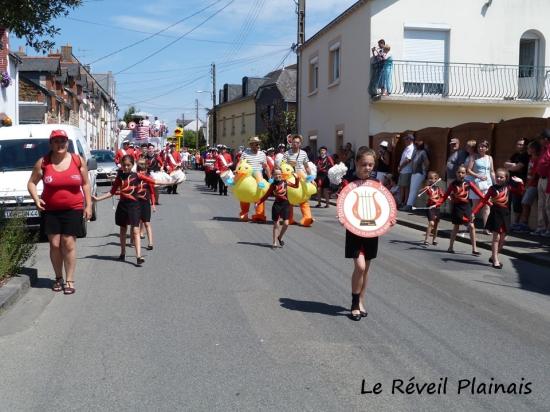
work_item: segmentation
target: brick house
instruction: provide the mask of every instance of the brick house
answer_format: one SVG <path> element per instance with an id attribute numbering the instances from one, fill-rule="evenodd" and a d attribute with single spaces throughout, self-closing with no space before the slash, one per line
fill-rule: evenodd
<path id="1" fill-rule="evenodd" d="M 8 116 L 14 125 L 18 124 L 18 111 L 17 107 L 18 103 L 18 67 L 21 62 L 17 55 L 11 52 L 9 46 L 9 39 L 8 30 L 0 27 L 0 74 L 7 74 L 11 79 L 11 83 L 5 87 L 0 85 L 0 128 L 2 125 L 1 121 Z"/>

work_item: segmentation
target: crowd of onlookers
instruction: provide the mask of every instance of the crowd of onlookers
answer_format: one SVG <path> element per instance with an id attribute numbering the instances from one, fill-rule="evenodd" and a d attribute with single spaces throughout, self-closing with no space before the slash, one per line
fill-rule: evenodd
<path id="1" fill-rule="evenodd" d="M 510 205 L 513 218 L 512 231 L 526 233 L 539 236 L 550 237 L 550 129 L 545 129 L 540 136 L 531 139 L 521 138 L 517 140 L 515 153 L 503 164 L 495 165 L 493 158 L 490 154 L 490 143 L 486 140 L 469 139 L 462 147 L 459 138 L 452 138 L 449 143 L 450 154 L 447 160 L 445 179 L 446 184 L 454 180 L 458 166 L 465 165 L 467 173 L 466 180 L 471 181 L 485 194 L 495 182 L 495 170 L 500 167 L 505 168 L 511 176 L 521 177 L 525 184 L 525 192 L 521 194 L 512 193 Z M 398 173 L 397 190 L 393 184 L 388 183 L 397 194 L 396 199 L 401 210 L 411 210 L 417 200 L 418 190 L 426 179 L 430 166 L 430 157 L 428 149 L 422 140 L 416 138 L 411 134 L 406 134 L 403 138 L 405 146 L 401 153 L 397 168 Z M 385 153 L 388 149 L 388 143 L 384 140 L 380 145 L 378 170 L 386 179 L 391 176 L 387 174 L 389 157 Z M 489 206 L 484 206 L 479 213 L 485 226 L 489 213 Z M 536 227 L 529 227 L 531 213 L 536 207 L 537 213 Z M 482 200 L 472 192 L 470 198 L 474 207 Z"/>

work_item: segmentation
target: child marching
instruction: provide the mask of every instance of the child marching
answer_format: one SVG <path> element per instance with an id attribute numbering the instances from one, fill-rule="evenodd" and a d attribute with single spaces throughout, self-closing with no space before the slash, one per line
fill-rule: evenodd
<path id="1" fill-rule="evenodd" d="M 295 183 L 283 180 L 281 168 L 274 168 L 273 182 L 265 195 L 257 202 L 256 207 L 265 202 L 268 197 L 273 194 L 275 198 L 272 208 L 273 232 L 273 239 L 272 248 L 283 247 L 285 242 L 282 239 L 289 225 L 290 209 L 290 205 L 287 194 L 287 187 L 298 188 L 300 184 L 300 180 L 298 176 L 294 174 Z"/>
<path id="2" fill-rule="evenodd" d="M 154 185 L 158 182 L 142 173 L 131 172 L 134 165 L 134 158 L 130 155 L 124 155 L 121 160 L 121 164 L 122 170 L 119 171 L 110 191 L 100 196 L 92 196 L 92 199 L 97 202 L 119 194 L 120 198 L 115 214 L 115 224 L 121 228 L 119 232 L 121 252 L 118 260 L 125 260 L 126 238 L 127 226 L 131 226 L 131 233 L 136 252 L 137 265 L 141 265 L 145 261 L 141 254 L 140 230 L 139 229 L 141 218 L 141 207 L 138 197 L 140 184 L 143 182 Z"/>
<path id="3" fill-rule="evenodd" d="M 449 196 L 451 199 L 451 221 L 453 225 L 448 251 L 450 253 L 455 253 L 453 247 L 460 225 L 468 224 L 472 249 L 472 255 L 477 256 L 482 255 L 477 249 L 475 228 L 469 197 L 469 191 L 471 190 L 481 198 L 485 195 L 471 182 L 465 181 L 466 173 L 466 166 L 460 165 L 457 170 L 456 175 L 456 179 L 451 183 L 443 196 L 437 204 L 436 208 L 440 207 Z"/>
<path id="4" fill-rule="evenodd" d="M 437 245 L 437 237 L 438 225 L 440 221 L 440 209 L 437 205 L 440 200 L 444 195 L 442 189 L 436 184 L 441 180 L 437 172 L 433 171 L 429 171 L 427 179 L 427 185 L 419 192 L 419 196 L 424 193 L 427 195 L 426 214 L 428 221 L 428 226 L 426 230 L 425 237 L 423 244 L 425 245 L 429 245 L 428 238 L 432 235 L 432 245 Z"/>
<path id="5" fill-rule="evenodd" d="M 503 247 L 506 235 L 510 227 L 510 212 L 509 207 L 510 193 L 521 195 L 524 190 L 523 180 L 517 176 L 512 177 L 512 182 L 509 181 L 509 173 L 506 169 L 498 168 L 495 174 L 496 183 L 489 188 L 487 193 L 472 211 L 474 215 L 485 205 L 490 204 L 490 213 L 484 228 L 492 232 L 493 236 L 492 241 L 492 255 L 489 261 L 494 269 L 502 269 L 503 265 L 499 260 L 499 253 Z"/>
<path id="6" fill-rule="evenodd" d="M 147 250 L 153 250 L 153 235 L 151 221 L 151 211 L 156 212 L 156 208 L 155 187 L 154 183 L 143 181 L 145 180 L 140 180 L 136 194 L 139 201 L 141 214 L 140 231 L 140 238 L 144 240 L 144 232 L 146 232 L 148 240 Z M 146 175 L 150 177 L 147 171 L 147 163 L 145 157 L 141 157 L 137 162 L 137 173 Z"/>

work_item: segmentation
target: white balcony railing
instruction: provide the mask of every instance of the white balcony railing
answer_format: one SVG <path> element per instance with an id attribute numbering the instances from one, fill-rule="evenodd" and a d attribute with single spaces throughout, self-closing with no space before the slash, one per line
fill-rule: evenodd
<path id="1" fill-rule="evenodd" d="M 386 93 L 390 95 L 417 96 L 474 99 L 489 99 L 543 101 L 550 101 L 550 66 L 520 66 L 485 64 L 461 63 L 448 63 L 390 60 L 371 65 L 371 80 L 369 86 L 369 93 L 374 96 Z"/>

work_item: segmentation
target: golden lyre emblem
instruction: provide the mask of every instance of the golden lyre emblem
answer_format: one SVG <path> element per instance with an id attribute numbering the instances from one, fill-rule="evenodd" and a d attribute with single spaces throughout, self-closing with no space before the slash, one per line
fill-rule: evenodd
<path id="1" fill-rule="evenodd" d="M 360 222 L 360 226 L 376 226 L 376 221 L 381 215 L 382 210 L 375 197 L 377 192 L 356 191 L 352 192 L 356 196 L 356 200 L 353 206 L 352 211 L 354 215 Z"/>
<path id="2" fill-rule="evenodd" d="M 396 218 L 397 210 L 394 198 L 388 189 L 375 180 L 358 180 L 352 182 L 343 188 L 338 198 L 337 205 L 338 217 L 343 226 L 352 233 L 358 236 L 367 238 L 379 236 L 387 232 Z"/>

